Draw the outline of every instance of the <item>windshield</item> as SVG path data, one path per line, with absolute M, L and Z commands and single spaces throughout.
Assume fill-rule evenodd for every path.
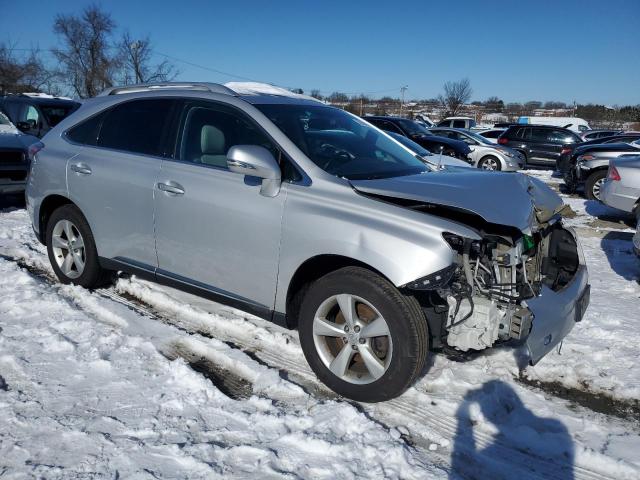
M 76 104 L 71 104 L 69 105 L 41 105 L 40 107 L 42 111 L 46 117 L 48 123 L 51 127 L 55 126 L 66 117 L 71 113 L 77 109 L 78 105 Z
M 425 164 L 396 142 L 363 120 L 336 108 L 321 106 L 264 104 L 255 106 L 271 120 L 285 135 L 319 167 L 331 174 L 353 180 L 362 179 L 385 178 L 417 174 L 429 171 Z
M 411 135 L 431 135 L 431 133 L 422 125 L 418 123 L 411 120 L 405 119 L 396 119 L 395 121 L 401 126 L 403 130 L 404 130 Z

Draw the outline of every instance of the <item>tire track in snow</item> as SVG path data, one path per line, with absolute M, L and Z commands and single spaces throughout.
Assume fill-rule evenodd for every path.
M 179 311 L 187 307 L 191 314 L 206 317 L 207 321 L 193 319 L 177 318 L 178 311 L 167 311 L 166 303 L 161 301 L 154 304 L 157 296 L 167 295 L 163 292 L 154 291 L 151 299 L 133 289 L 128 290 L 126 281 L 118 283 L 118 287 L 94 290 L 102 297 L 130 308 L 139 314 L 162 322 L 191 335 L 220 340 L 258 360 L 265 365 L 280 372 L 286 372 L 286 379 L 299 386 L 312 395 L 328 398 L 339 398 L 320 383 L 307 365 L 301 353 L 295 361 L 256 336 L 237 335 L 223 328 L 216 328 L 216 315 L 220 319 L 221 315 L 195 310 L 187 306 L 179 306 Z M 456 436 L 457 423 L 455 419 L 431 413 L 428 407 L 432 400 L 442 400 L 439 396 L 428 395 L 413 389 L 403 396 L 382 404 L 355 404 L 360 411 L 366 413 L 368 417 L 387 428 L 395 428 L 408 431 L 407 425 L 414 424 L 426 427 L 426 431 L 410 431 L 406 436 L 407 443 L 428 451 L 433 444 L 448 445 L 448 439 Z M 474 437 L 478 449 L 490 447 L 499 452 L 498 456 L 509 460 L 495 467 L 493 478 L 511 478 L 518 470 L 518 476 L 525 478 L 558 479 L 567 478 L 561 465 L 549 459 L 535 456 L 499 442 L 492 435 L 476 430 Z M 2 255 L 5 259 L 13 261 L 45 282 L 57 284 L 51 273 L 25 261 Z M 603 478 L 618 478 L 574 464 L 573 473 L 575 479 L 593 480 Z M 76 307 L 96 315 L 85 302 L 78 302 L 78 295 L 72 295 L 70 290 L 59 289 L 59 293 L 73 302 Z M 431 460 L 437 455 L 440 464 L 450 463 L 449 452 L 428 452 Z M 456 454 L 471 458 L 473 452 L 463 447 Z M 296 398 L 279 398 L 285 404 L 295 403 Z M 136 287 L 148 288 L 142 284 Z M 124 294 L 115 290 L 124 290 Z

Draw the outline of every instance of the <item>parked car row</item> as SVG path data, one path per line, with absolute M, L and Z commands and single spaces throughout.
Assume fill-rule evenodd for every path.
M 112 88 L 60 122 L 43 139 L 45 147 L 37 152 L 27 187 L 27 207 L 36 236 L 46 247 L 54 271 L 60 281 L 92 288 L 110 281 L 112 271 L 124 271 L 228 304 L 298 331 L 306 359 L 319 379 L 339 394 L 360 401 L 383 401 L 401 394 L 421 373 L 430 349 L 481 350 L 510 341 L 526 345 L 532 365 L 555 348 L 582 318 L 589 302 L 588 274 L 575 234 L 562 225 L 563 200 L 543 182 L 519 173 L 483 172 L 473 168 L 441 167 L 446 156 L 425 154 L 423 144 L 449 148 L 456 160 L 471 164 L 469 143 L 440 136 L 395 118 L 363 119 L 313 99 L 268 87 L 261 93 L 253 84 L 251 92 L 213 84 L 182 83 Z M 381 131 L 387 124 L 398 128 L 393 137 Z

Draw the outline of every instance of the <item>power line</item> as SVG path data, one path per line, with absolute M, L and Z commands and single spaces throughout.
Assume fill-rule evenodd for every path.
M 225 71 L 214 68 L 161 52 L 154 49 L 151 51 L 155 54 L 177 62 L 207 71 L 232 78 L 248 81 L 276 85 L 274 82 L 267 82 Z M 329 95 L 336 92 L 348 95 L 370 95 L 382 93 L 394 92 L 398 90 L 398 86 L 379 90 L 362 92 L 364 91 L 342 92 L 338 90 L 324 90 L 313 88 L 305 89 L 306 92 L 317 91 L 322 94 Z M 12 51 L 25 51 L 46 52 L 52 55 L 56 50 L 49 48 L 45 49 L 35 48 L 11 48 Z M 292 89 L 297 87 L 291 86 L 286 88 Z M 108 47 L 111 48 L 118 48 L 116 47 Z

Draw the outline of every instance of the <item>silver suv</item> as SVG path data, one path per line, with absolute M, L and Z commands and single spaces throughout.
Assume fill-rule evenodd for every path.
M 46 244 L 53 269 L 61 281 L 92 288 L 110 281 L 112 271 L 126 271 L 224 303 L 298 330 L 303 351 L 317 377 L 339 394 L 361 401 L 383 401 L 401 394 L 421 373 L 430 348 L 454 352 L 483 349 L 512 340 L 526 340 L 531 364 L 536 362 L 562 340 L 582 316 L 589 301 L 586 268 L 574 234 L 561 225 L 562 200 L 541 182 L 521 174 L 491 173 L 477 171 L 433 172 L 396 140 L 356 116 L 305 97 L 280 93 L 272 88 L 242 93 L 216 84 L 165 84 L 115 88 L 88 102 L 44 137 L 45 146 L 34 159 L 27 189 L 27 205 L 37 237 Z

